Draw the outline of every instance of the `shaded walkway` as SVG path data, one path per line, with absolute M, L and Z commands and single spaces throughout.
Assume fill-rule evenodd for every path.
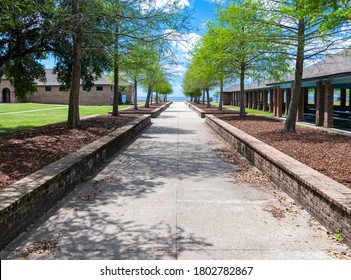
M 238 171 L 238 167 L 224 162 L 217 156 L 216 149 L 226 147 L 224 143 L 207 127 L 203 120 L 181 103 L 175 103 L 158 118 L 153 120 L 153 124 L 129 146 L 120 153 L 95 177 L 80 186 L 64 200 L 60 202 L 57 208 L 34 227 L 10 244 L 0 255 L 1 259 L 24 257 L 38 259 L 325 259 L 330 258 L 331 253 L 343 251 L 344 247 L 327 238 L 326 232 L 304 211 L 290 200 L 285 194 L 274 188 L 233 182 L 233 173 Z M 45 240 L 51 240 L 55 246 L 43 254 L 34 254 L 27 250 L 34 241 L 41 242 Z M 274 209 L 287 208 L 285 216 L 274 215 Z

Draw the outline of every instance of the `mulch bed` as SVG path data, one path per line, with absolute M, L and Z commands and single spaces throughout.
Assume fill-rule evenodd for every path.
M 138 110 L 136 111 L 141 112 L 149 112 L 149 113 L 154 110 L 166 104 L 168 102 L 162 102 L 154 103 L 154 101 L 152 105 L 151 103 L 150 106 L 148 108 L 143 106 L 138 106 Z M 129 111 L 127 112 L 131 111 L 135 111 L 134 108 L 134 107 L 126 109 L 120 111 L 121 115 L 124 112 Z
M 230 112 L 234 114 L 237 113 L 234 111 L 223 107 L 222 110 L 219 110 L 218 106 L 212 105 L 209 107 L 207 107 L 207 103 L 205 101 L 205 104 L 192 102 L 189 102 L 189 103 L 206 112 L 220 113 L 221 112 Z
M 255 116 L 240 117 L 237 115 L 219 117 L 230 124 L 240 129 L 297 160 L 311 167 L 325 175 L 346 186 L 351 188 L 351 137 L 342 135 L 329 133 L 319 130 L 297 126 L 297 133 L 286 132 L 282 131 L 283 126 L 283 122 L 278 120 Z
M 67 129 L 65 124 L 58 124 L 41 127 L 8 135 L 0 135 L 0 190 L 9 185 L 31 174 L 49 164 L 62 158 L 68 154 L 73 152 L 124 125 L 137 117 L 133 116 L 122 116 L 114 117 L 106 115 L 82 119 L 80 129 Z

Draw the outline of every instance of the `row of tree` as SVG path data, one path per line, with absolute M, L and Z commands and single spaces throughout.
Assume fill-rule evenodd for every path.
M 93 81 L 106 72 L 112 72 L 114 80 L 113 101 L 113 116 L 118 115 L 118 89 L 119 81 L 122 72 L 125 79 L 132 80 L 137 91 L 138 82 L 143 81 L 144 86 L 148 89 L 148 96 L 145 106 L 149 106 L 150 97 L 153 90 L 163 93 L 170 93 L 172 89 L 168 80 L 164 65 L 170 62 L 170 45 L 168 38 L 176 32 L 186 32 L 189 25 L 189 19 L 190 11 L 178 0 L 159 1 L 151 0 L 144 1 L 140 0 L 25 0 L 19 1 L 1 0 L 0 51 L 0 77 L 4 76 L 11 80 L 18 98 L 23 100 L 31 93 L 36 91 L 36 80 L 46 81 L 44 67 L 40 61 L 49 55 L 55 57 L 56 63 L 54 71 L 58 76 L 58 81 L 70 91 L 68 120 L 67 124 L 70 129 L 79 126 L 80 121 L 79 112 L 79 90 L 82 82 L 87 87 L 93 86 Z
M 240 81 L 240 115 L 245 116 L 244 92 L 246 83 L 249 77 L 253 81 L 278 81 L 288 74 L 294 73 L 295 79 L 293 85 L 292 97 L 286 122 L 284 127 L 284 131 L 295 131 L 296 118 L 302 81 L 304 63 L 308 62 L 312 59 L 319 59 L 325 54 L 347 47 L 344 43 L 351 39 L 350 25 L 351 13 L 351 5 L 350 1 L 340 0 L 329 1 L 323 0 L 233 0 L 222 6 L 217 5 L 216 20 L 207 22 L 207 32 L 201 39 L 192 52 L 192 59 L 183 81 L 183 90 L 187 96 L 198 96 L 203 91 L 207 91 L 216 86 L 220 87 L 219 106 L 222 110 L 222 101 L 223 85 L 228 82 Z

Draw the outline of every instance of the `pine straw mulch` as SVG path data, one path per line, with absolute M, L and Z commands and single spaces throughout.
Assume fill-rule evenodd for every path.
M 117 117 L 103 115 L 84 119 L 82 119 L 80 129 L 67 129 L 65 124 L 60 124 L 50 125 L 6 135 L 0 135 L 0 190 L 9 185 L 31 174 L 49 164 L 62 158 L 66 155 L 75 151 L 120 127 L 125 125 L 137 116 L 125 116 L 121 115 Z
M 297 160 L 311 167 L 325 175 L 350 188 L 351 188 L 351 137 L 338 134 L 329 133 L 319 130 L 297 126 L 297 133 L 286 132 L 282 131 L 283 126 L 283 122 L 279 120 L 256 116 L 240 117 L 237 115 L 219 117 L 230 124 L 240 129 Z

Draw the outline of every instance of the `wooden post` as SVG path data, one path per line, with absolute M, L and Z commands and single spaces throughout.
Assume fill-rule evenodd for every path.
M 334 115 L 334 89 L 329 80 L 326 80 L 325 83 L 325 96 L 324 119 L 324 127 L 329 128 L 330 128 L 334 127 L 334 123 L 333 119 Z
M 277 109 L 275 110 L 277 110 L 276 114 L 277 112 L 277 117 L 282 117 L 282 113 L 283 97 L 283 92 L 281 88 L 277 88 Z
M 346 106 L 346 89 L 340 89 L 340 108 L 341 110 L 345 110 Z
M 268 111 L 268 92 L 267 90 L 263 90 L 263 94 L 262 92 L 263 98 L 263 106 L 262 110 L 264 111 Z
M 270 97 L 269 100 L 269 111 L 270 113 L 274 113 L 274 89 L 270 89 L 269 92 Z
M 325 91 L 325 87 L 323 83 L 324 82 L 320 80 L 316 82 L 317 87 L 316 90 L 316 126 L 323 126 L 324 122 L 324 108 Z
M 303 121 L 304 119 L 304 111 L 305 105 L 304 107 L 305 99 L 305 95 L 308 94 L 308 89 L 306 88 L 301 88 L 300 93 L 299 103 L 297 117 L 296 121 Z
M 289 108 L 291 100 L 291 89 L 286 89 L 286 96 L 285 111 L 285 115 L 289 114 L 288 113 Z

